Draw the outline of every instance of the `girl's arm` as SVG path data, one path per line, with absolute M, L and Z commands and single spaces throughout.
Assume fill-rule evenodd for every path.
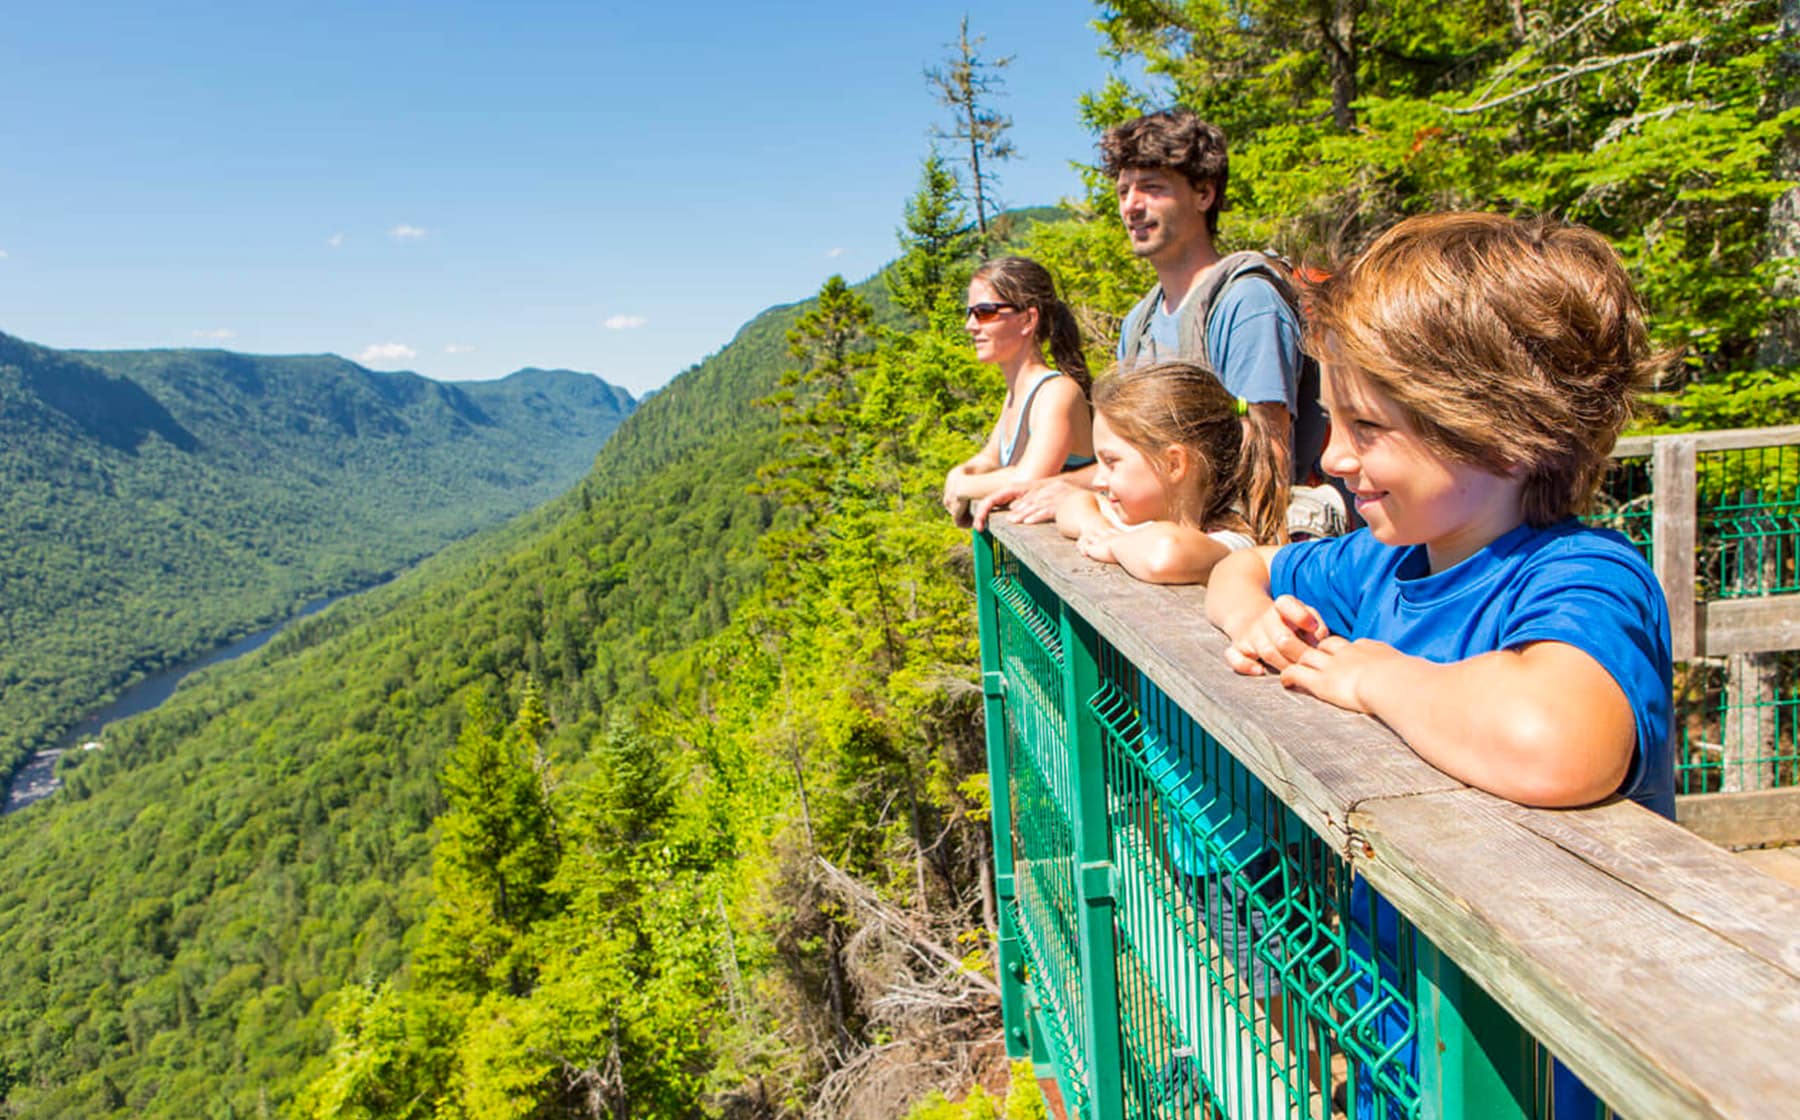
M 1100 510 L 1098 497 L 1093 491 L 1081 490 L 1068 494 L 1056 505 L 1055 514 L 1056 525 L 1063 536 L 1073 539 L 1079 538 L 1091 531 L 1097 532 L 1112 528 L 1111 524 Z
M 1615 793 L 1623 785 L 1636 750 L 1637 730 L 1627 696 L 1612 675 L 1587 653 L 1563 642 L 1541 641 L 1444 665 L 1404 654 L 1381 642 L 1328 637 L 1281 672 L 1283 684 L 1350 710 L 1370 713 L 1393 729 L 1421 757 L 1449 775 L 1498 796 L 1527 805 L 1561 808 L 1589 804 Z
M 1232 552 L 1226 545 L 1197 529 L 1167 521 L 1147 522 L 1142 528 L 1124 532 L 1105 525 L 1105 531 L 1089 531 L 1078 542 L 1078 548 L 1092 559 L 1114 562 L 1135 578 L 1146 582 L 1164 584 L 1188 584 L 1205 583 L 1217 564 Z

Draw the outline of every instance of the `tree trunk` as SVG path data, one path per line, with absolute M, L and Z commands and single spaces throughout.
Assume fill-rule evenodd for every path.
M 1357 96 L 1358 32 L 1357 24 L 1367 0 L 1322 0 L 1316 11 L 1330 79 L 1334 123 L 1342 132 L 1356 128 L 1354 102 Z

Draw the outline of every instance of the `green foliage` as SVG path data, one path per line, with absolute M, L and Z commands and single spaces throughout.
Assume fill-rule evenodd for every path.
M 935 147 L 923 161 L 919 189 L 906 203 L 901 238 L 905 250 L 884 275 L 895 304 L 922 323 L 951 311 L 967 281 L 969 262 L 976 243 L 965 208 L 961 207 L 957 180 Z

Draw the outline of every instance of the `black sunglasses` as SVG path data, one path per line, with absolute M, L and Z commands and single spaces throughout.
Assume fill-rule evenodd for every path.
M 971 316 L 979 323 L 987 323 L 993 321 L 1005 310 L 1018 310 L 1016 305 L 1004 302 L 981 302 L 966 307 L 965 318 Z

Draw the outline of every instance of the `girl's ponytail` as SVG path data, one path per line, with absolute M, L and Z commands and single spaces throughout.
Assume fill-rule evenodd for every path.
M 1290 497 L 1290 466 L 1286 435 L 1276 432 L 1265 412 L 1252 406 L 1247 408 L 1243 430 L 1243 441 L 1234 489 L 1241 494 L 1243 515 L 1250 527 L 1250 534 L 1258 544 L 1287 544 L 1287 509 Z

